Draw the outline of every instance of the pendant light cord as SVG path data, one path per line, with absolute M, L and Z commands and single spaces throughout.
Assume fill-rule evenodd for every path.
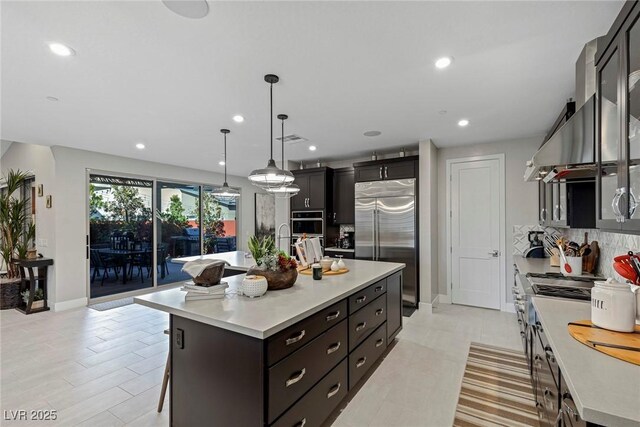
M 271 135 L 270 142 L 270 160 L 273 161 L 273 93 L 272 95 L 273 87 L 273 83 L 270 83 L 270 137 Z
M 225 161 L 224 170 L 224 182 L 226 185 L 227 181 L 227 143 L 226 132 L 224 135 L 224 163 Z
M 281 132 L 282 152 L 282 170 L 285 170 L 285 165 L 284 148 L 284 119 L 282 119 L 281 122 Z

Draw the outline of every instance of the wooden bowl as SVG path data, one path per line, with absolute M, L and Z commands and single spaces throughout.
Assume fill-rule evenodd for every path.
M 256 266 L 249 268 L 246 274 L 249 275 L 255 275 L 264 276 L 268 283 L 268 290 L 280 290 L 289 288 L 293 286 L 297 279 L 298 275 L 297 269 L 290 269 L 284 272 L 279 271 L 263 270 Z

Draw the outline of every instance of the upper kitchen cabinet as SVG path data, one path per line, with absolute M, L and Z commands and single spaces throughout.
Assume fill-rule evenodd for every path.
M 338 169 L 334 171 L 333 186 L 333 207 L 334 211 L 331 219 L 334 224 L 355 224 L 355 196 L 354 177 L 355 173 L 353 168 L 345 168 L 343 169 Z
M 326 167 L 321 167 L 317 168 L 305 169 L 291 171 L 295 177 L 295 182 L 300 188 L 300 192 L 291 198 L 290 207 L 291 210 L 324 210 L 328 213 L 332 212 L 332 189 L 333 169 Z
M 414 178 L 417 176 L 417 170 L 418 166 L 417 162 L 418 156 L 410 156 L 406 157 L 402 157 L 377 161 L 367 161 L 354 164 L 355 176 L 355 182 L 360 182 Z
M 631 231 L 640 232 L 640 213 L 637 208 L 640 192 L 640 1 L 626 2 L 608 33 L 599 44 L 596 58 L 597 76 L 597 111 L 596 130 L 598 163 L 597 186 L 597 223 L 599 228 L 617 231 Z

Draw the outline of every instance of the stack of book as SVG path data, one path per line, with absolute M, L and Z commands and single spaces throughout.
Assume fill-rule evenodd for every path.
M 183 291 L 187 291 L 185 298 L 186 301 L 193 300 L 220 299 L 224 298 L 226 288 L 228 288 L 228 284 L 222 280 L 220 284 L 208 287 L 201 286 L 190 283 L 185 283 L 182 288 Z

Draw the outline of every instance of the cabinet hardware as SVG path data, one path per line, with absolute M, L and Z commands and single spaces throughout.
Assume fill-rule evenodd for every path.
M 303 419 L 294 425 L 294 427 L 304 427 L 306 423 L 306 418 L 303 418 Z
M 331 354 L 335 352 L 340 348 L 341 344 L 341 342 L 337 342 L 327 349 L 327 354 Z
M 337 384 L 333 386 L 327 394 L 327 397 L 328 399 L 332 397 L 338 393 L 341 387 L 341 383 L 337 383 Z
M 383 286 L 379 286 L 375 288 L 374 291 L 375 293 L 379 292 L 383 290 Z
M 382 166 L 380 166 L 379 171 L 379 175 L 380 179 L 383 179 L 383 175 L 382 168 L 383 170 Z
M 340 315 L 340 310 L 337 310 L 337 311 L 326 316 L 326 321 L 328 322 L 337 319 Z
M 361 296 L 356 299 L 356 303 L 359 303 L 357 304 L 364 302 L 366 299 L 366 295 L 362 295 L 364 296 Z
M 384 311 L 384 310 L 385 309 L 381 308 L 375 311 L 375 315 L 377 316 L 381 315 Z
M 305 330 L 301 330 L 297 335 L 287 339 L 285 340 L 286 345 L 290 345 L 295 343 L 301 340 L 305 335 L 306 331 Z
M 356 368 L 358 368 L 362 366 L 366 363 L 366 357 L 361 357 L 356 363 Z
M 288 387 L 300 381 L 304 376 L 306 372 L 306 367 L 301 370 L 296 372 L 294 376 L 290 377 L 285 383 L 286 387 Z
M 381 346 L 384 342 L 384 338 L 383 340 L 382 338 L 378 340 L 375 345 L 376 348 Z
M 360 323 L 356 326 L 355 331 L 358 332 L 362 330 L 366 327 L 366 322 L 361 322 L 363 323 Z
M 389 178 L 388 177 L 388 170 L 387 166 L 384 167 L 384 171 L 385 179 Z

